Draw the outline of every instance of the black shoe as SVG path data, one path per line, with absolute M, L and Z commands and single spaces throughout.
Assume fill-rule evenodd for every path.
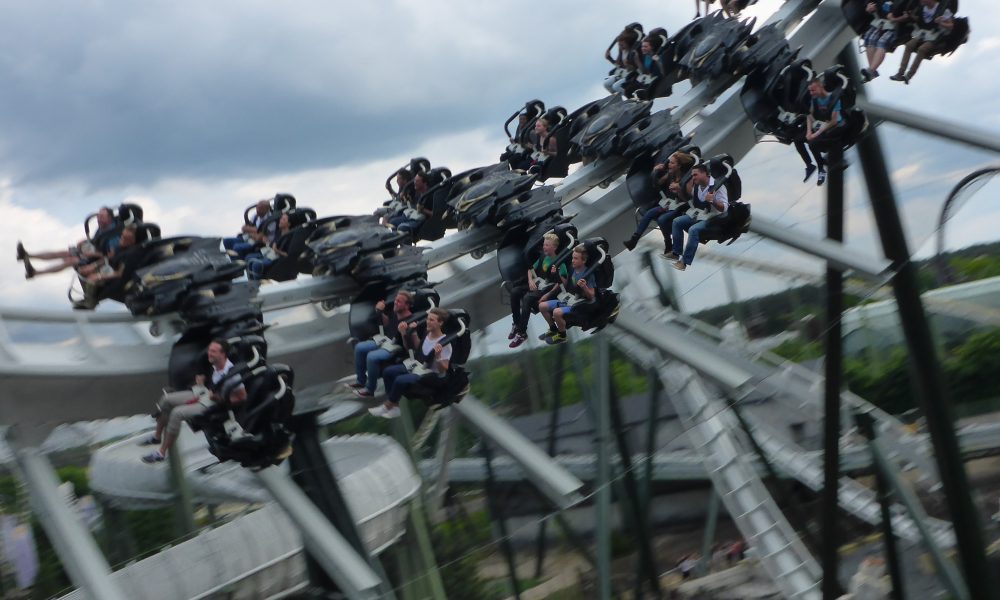
M 31 264 L 29 259 L 26 256 L 23 260 L 25 271 L 25 279 L 32 279 L 36 275 L 36 271 Z
M 25 249 L 22 243 L 18 241 L 16 249 L 16 255 L 18 261 L 22 261 L 26 258 L 27 254 Z
M 809 181 L 808 180 L 813 174 L 817 169 L 816 165 L 811 163 L 805 166 L 805 174 L 803 182 Z
M 623 244 L 627 250 L 631 251 L 634 250 L 639 239 L 639 236 L 633 235 L 632 237 L 624 241 Z
M 542 341 L 546 341 L 547 339 L 548 338 L 557 333 L 558 333 L 558 329 L 549 329 L 549 330 L 541 335 L 538 336 L 538 339 Z
M 821 168 L 818 172 L 817 177 L 817 186 L 821 186 L 825 183 L 827 176 L 827 171 Z
M 508 340 L 512 340 L 518 333 L 518 329 L 516 324 L 512 325 L 512 326 L 507 338 Z
M 902 73 L 897 73 L 889 77 L 891 80 L 896 81 L 903 81 L 908 83 L 908 78 Z
M 157 445 L 157 446 L 161 444 L 161 440 L 154 435 L 150 435 L 139 442 L 138 446 L 144 446 Z

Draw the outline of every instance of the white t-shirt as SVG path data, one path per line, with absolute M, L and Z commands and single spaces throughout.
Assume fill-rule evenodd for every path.
M 434 360 L 431 366 L 432 371 L 441 376 L 445 375 L 446 370 L 441 366 L 440 361 L 450 360 L 452 353 L 452 348 L 450 344 L 443 348 L 438 360 Z M 425 356 L 433 356 L 434 352 L 434 346 L 446 336 L 442 335 L 434 339 L 427 335 L 423 341 L 421 350 Z

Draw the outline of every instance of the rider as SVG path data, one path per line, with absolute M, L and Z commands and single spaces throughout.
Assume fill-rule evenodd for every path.
M 260 200 L 256 203 L 254 216 L 249 223 L 243 225 L 240 235 L 233 237 L 223 239 L 223 245 L 225 249 L 235 252 L 240 258 L 244 258 L 260 245 L 257 238 L 258 231 L 265 220 L 271 213 L 271 205 L 269 200 Z
M 182 423 L 204 413 L 212 402 L 220 402 L 219 394 L 234 364 L 228 359 L 229 344 L 224 340 L 215 338 L 207 347 L 208 362 L 212 368 L 211 384 L 206 386 L 205 376 L 201 374 L 195 376 L 195 385 L 192 389 L 178 392 L 165 392 L 157 404 L 160 412 L 157 416 L 157 424 L 155 433 L 140 444 L 142 445 L 160 445 L 158 449 L 142 457 L 143 462 L 152 463 L 163 461 L 179 434 Z M 234 405 L 246 400 L 247 392 L 242 384 L 231 390 L 228 401 Z
M 414 323 L 400 323 L 398 329 L 406 346 L 414 351 L 424 365 L 430 369 L 431 373 L 423 376 L 409 372 L 403 364 L 392 365 L 385 369 L 382 374 L 388 396 L 382 405 L 368 410 L 372 415 L 390 419 L 400 417 L 399 401 L 412 385 L 418 382 L 423 386 L 435 390 L 443 390 L 446 385 L 446 377 L 452 352 L 451 344 L 442 347 L 440 343 L 445 336 L 442 327 L 449 317 L 448 311 L 438 307 L 429 309 L 426 320 L 426 335 L 422 342 L 418 342 Z
M 672 223 L 672 233 L 673 251 L 665 258 L 677 260 L 672 265 L 676 270 L 684 271 L 688 265 L 692 264 L 700 239 L 700 234 L 709 224 L 710 220 L 716 216 L 724 216 L 729 206 L 727 189 L 723 184 L 715 192 L 711 191 L 716 182 L 711 176 L 706 164 L 702 163 L 693 167 L 692 178 L 695 186 L 694 193 L 694 199 L 696 203 L 709 204 L 716 214 L 708 219 L 700 220 L 687 214 L 677 217 Z M 686 245 L 684 245 L 684 231 L 688 231 L 688 237 Z M 681 253 L 683 244 L 683 255 Z
M 596 278 L 593 273 L 586 275 L 586 263 L 589 256 L 585 245 L 581 244 L 574 248 L 571 265 L 573 270 L 569 276 L 562 278 L 561 286 L 556 286 L 542 297 L 539 302 L 539 310 L 549 326 L 549 331 L 540 338 L 548 344 L 558 344 L 567 341 L 565 316 L 571 313 L 573 306 L 561 299 L 549 299 L 561 289 L 581 299 L 588 300 L 593 300 L 596 293 Z
M 954 25 L 952 12 L 947 8 L 939 5 L 938 0 L 920 0 L 921 7 L 917 9 L 912 17 L 915 22 L 915 28 L 912 34 L 912 38 L 906 43 L 902 60 L 898 72 L 889 78 L 895 81 L 902 81 L 907 84 L 915 74 L 922 60 L 927 59 L 940 51 L 939 41 L 941 37 L 952 29 Z M 906 72 L 910 57 L 915 51 L 917 55 L 909 71 Z
M 626 82 L 629 76 L 636 68 L 636 46 L 639 40 L 639 34 L 633 28 L 626 28 L 619 35 L 616 40 L 618 48 L 618 57 L 612 57 L 610 47 L 605 54 L 605 58 L 615 66 L 614 70 L 605 80 L 603 85 L 609 93 L 622 93 Z
M 657 180 L 658 185 L 664 189 L 664 195 L 669 199 L 676 200 L 686 194 L 681 194 L 680 185 L 681 179 L 694 164 L 694 157 L 690 154 L 678 151 L 670 155 L 666 165 L 659 163 L 653 167 L 653 175 L 657 176 L 665 171 Z M 627 250 L 632 251 L 651 222 L 655 219 L 660 228 L 664 239 L 664 254 L 668 253 L 672 247 L 670 235 L 672 220 L 684 211 L 670 210 L 665 206 L 656 205 L 643 215 L 631 237 L 623 243 Z
M 808 84 L 808 90 L 811 97 L 810 111 L 807 117 L 807 127 L 805 139 L 818 165 L 817 185 L 821 186 L 825 183 L 828 167 L 824 153 L 829 151 L 833 146 L 842 144 L 842 135 L 845 122 L 843 115 L 842 104 L 839 99 L 834 99 L 826 89 L 821 78 L 815 78 Z
M 539 288 L 535 278 L 540 278 L 546 282 L 558 284 L 560 280 L 568 278 L 568 270 L 564 263 L 557 266 L 553 264 L 560 243 L 558 235 L 554 233 L 546 233 L 543 237 L 542 254 L 533 264 L 527 273 L 527 284 L 520 286 L 516 286 L 511 292 L 512 327 L 508 339 L 512 340 L 508 347 L 515 348 L 527 341 L 527 327 L 531 314 L 531 306 L 537 306 L 543 292 Z
M 873 20 L 863 39 L 869 66 L 861 71 L 865 83 L 879 76 L 878 68 L 882 63 L 887 52 L 894 46 L 897 35 L 897 25 L 910 19 L 905 13 L 899 14 L 893 11 L 894 2 L 890 0 L 873 0 L 867 4 L 866 11 L 873 15 Z
M 24 262 L 25 278 L 30 279 L 38 275 L 54 273 L 102 258 L 117 247 L 119 243 L 119 235 L 112 234 L 115 227 L 114 211 L 108 207 L 103 207 L 98 210 L 96 218 L 98 227 L 94 234 L 92 240 L 83 240 L 65 250 L 30 253 L 26 250 L 21 242 L 17 242 L 17 259 Z M 45 260 L 59 260 L 60 264 L 43 269 L 36 269 L 31 262 L 31 258 Z
M 373 339 L 357 343 L 354 350 L 356 381 L 347 385 L 360 397 L 373 397 L 381 373 L 383 365 L 391 361 L 394 353 L 380 347 Z M 393 302 L 391 311 L 387 311 L 386 301 L 381 300 L 374 306 L 382 326 L 382 330 L 388 335 L 392 335 L 396 344 L 402 345 L 403 341 L 399 329 L 399 324 L 413 315 L 412 310 L 414 298 L 413 293 L 407 290 L 401 290 L 396 295 Z

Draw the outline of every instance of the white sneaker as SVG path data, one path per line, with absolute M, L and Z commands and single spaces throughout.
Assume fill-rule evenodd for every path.
M 387 410 L 384 405 L 380 405 L 368 409 L 368 412 L 373 416 L 379 417 L 383 417 Z
M 380 416 L 387 419 L 392 419 L 400 417 L 401 413 L 400 408 L 397 406 L 388 409 L 384 409 L 383 413 Z

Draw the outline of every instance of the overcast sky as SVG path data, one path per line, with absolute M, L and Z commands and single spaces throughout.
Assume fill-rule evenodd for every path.
M 480 3 L 431 0 L 357 3 L 304 0 L 285 2 L 221 0 L 215 2 L 88 0 L 77 2 L 5 2 L 0 31 L 0 203 L 9 220 L 8 259 L 0 261 L 6 294 L 0 305 L 66 308 L 67 273 L 25 282 L 21 265 L 14 261 L 14 242 L 21 238 L 31 250 L 64 246 L 82 237 L 82 218 L 100 206 L 138 201 L 146 210 L 146 220 L 159 223 L 165 235 L 185 233 L 232 235 L 240 226 L 242 210 L 257 199 L 288 191 L 322 214 L 368 212 L 384 199 L 384 177 L 412 156 L 423 155 L 456 171 L 493 162 L 505 144 L 501 123 L 529 98 L 574 108 L 603 95 L 604 49 L 624 24 L 634 21 L 675 31 L 693 16 L 690 0 L 586 3 L 568 1 Z M 972 41 L 952 57 L 927 62 L 909 86 L 887 80 L 900 55 L 889 56 L 882 77 L 869 86 L 873 99 L 1000 133 L 999 85 L 992 75 L 1000 71 L 1000 8 L 987 0 L 963 0 L 961 8 L 972 20 Z M 938 208 L 947 191 L 961 176 L 995 157 L 888 126 L 880 129 L 903 205 L 914 251 L 931 235 Z M 801 165 L 791 148 L 773 143 L 761 145 L 740 164 L 746 197 L 758 213 L 810 231 L 822 231 L 824 196 L 813 184 L 801 184 Z M 850 168 L 848 240 L 873 253 L 869 207 Z M 994 240 L 999 206 L 978 203 L 961 231 L 963 240 Z M 716 285 L 715 268 L 703 261 L 682 275 L 692 299 Z M 783 252 L 772 244 L 748 238 L 725 250 L 772 261 Z M 775 288 L 776 282 L 741 275 L 741 294 Z M 781 2 L 762 0 L 752 13 L 766 16 Z

